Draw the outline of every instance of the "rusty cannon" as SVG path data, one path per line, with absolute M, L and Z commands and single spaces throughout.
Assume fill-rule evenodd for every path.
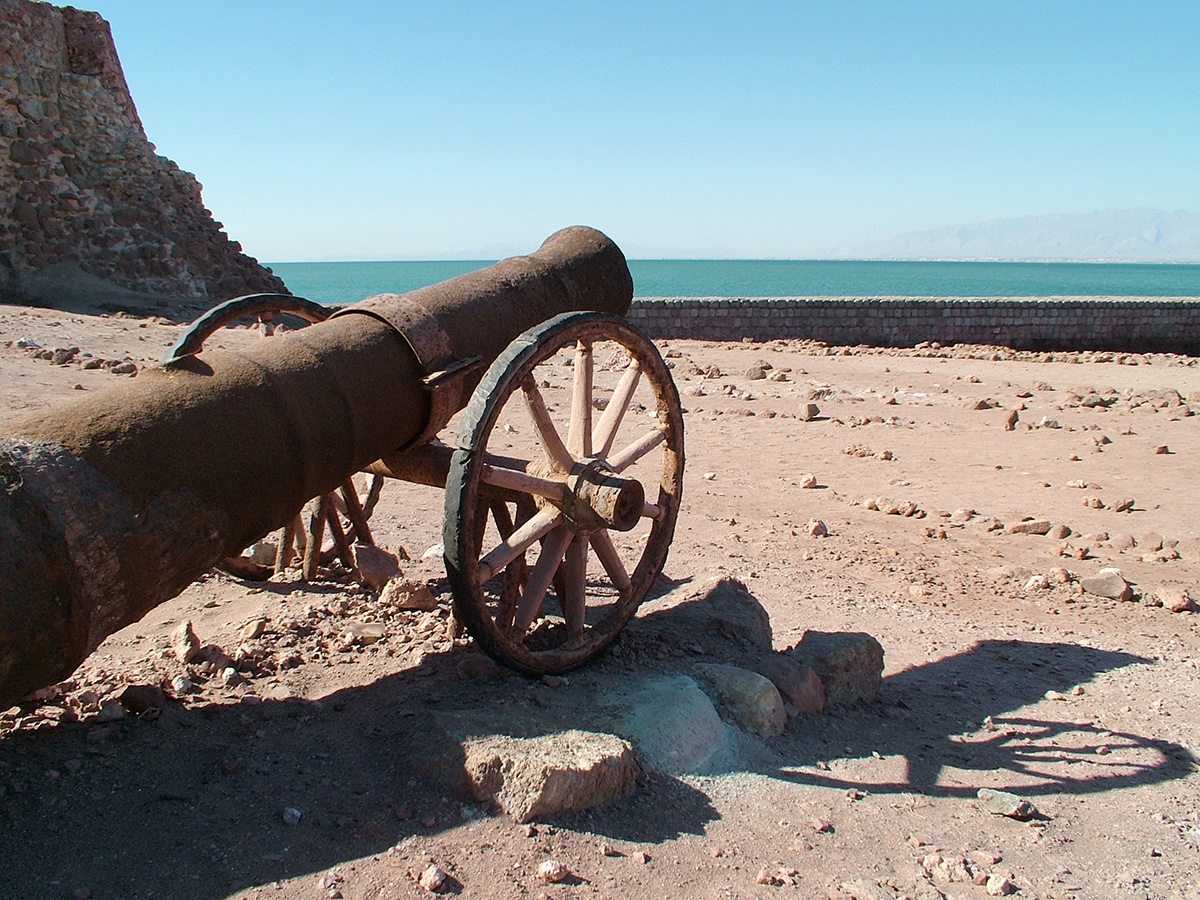
M 103 639 L 179 593 L 207 569 L 276 529 L 285 529 L 276 560 L 278 569 L 297 563 L 291 549 L 300 511 L 315 497 L 302 564 L 309 573 L 326 524 L 343 547 L 370 528 L 349 480 L 358 471 L 445 488 L 444 557 L 456 614 L 481 646 L 501 663 L 531 674 L 563 672 L 601 653 L 633 614 L 664 564 L 679 507 L 683 468 L 683 419 L 676 388 L 656 347 L 621 318 L 632 298 L 632 281 L 622 251 L 600 232 L 576 226 L 551 235 L 537 252 L 404 295 L 383 294 L 335 311 L 282 295 L 239 298 L 196 323 L 161 365 L 116 388 L 0 424 L 0 708 L 68 676 Z M 236 352 L 204 351 L 203 340 L 231 316 L 292 311 L 316 323 Z

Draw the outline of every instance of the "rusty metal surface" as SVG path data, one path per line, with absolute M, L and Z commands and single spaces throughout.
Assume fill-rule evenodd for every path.
M 352 473 L 420 437 L 431 418 L 423 363 L 392 326 L 371 315 L 343 315 L 235 353 L 201 352 L 143 372 L 127 384 L 0 425 L 0 698 L 2 705 L 66 676 L 106 636 L 175 594 L 215 562 L 293 520 L 307 499 L 335 489 Z M 489 364 L 516 334 L 565 310 L 594 309 L 624 314 L 632 298 L 632 281 L 617 245 L 592 228 L 570 228 L 552 235 L 537 252 L 406 295 L 431 315 L 450 340 L 453 361 L 476 356 Z M 463 404 L 482 374 L 471 370 L 457 381 L 457 403 Z

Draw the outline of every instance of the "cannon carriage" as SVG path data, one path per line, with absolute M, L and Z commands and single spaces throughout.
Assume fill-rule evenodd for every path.
M 669 369 L 652 343 L 621 318 L 632 298 L 632 281 L 620 250 L 598 231 L 573 227 L 550 237 L 538 252 L 405 295 L 382 295 L 333 311 L 286 295 L 255 295 L 220 305 L 189 328 L 157 371 L 95 399 L 0 427 L 0 463 L 9 501 L 0 504 L 0 702 L 64 678 L 101 639 L 180 591 L 205 569 L 280 528 L 276 570 L 293 563 L 299 545 L 306 578 L 316 574 L 326 527 L 333 533 L 333 551 L 350 564 L 350 544 L 373 539 L 369 519 L 383 477 L 444 488 L 443 548 L 456 614 L 486 652 L 505 665 L 532 674 L 564 672 L 600 654 L 632 616 L 665 563 L 679 508 L 684 460 L 682 411 Z M 284 311 L 315 323 L 243 354 L 206 353 L 203 342 L 228 322 L 252 314 L 269 322 Z M 351 476 L 361 471 L 372 478 L 371 488 L 360 498 Z M 307 522 L 298 512 L 313 497 Z

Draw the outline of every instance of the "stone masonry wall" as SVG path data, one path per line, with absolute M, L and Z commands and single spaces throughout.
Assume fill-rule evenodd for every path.
M 913 346 L 921 342 L 1001 344 L 1018 349 L 1082 349 L 1200 353 L 1200 298 L 1073 298 L 1051 299 L 1011 298 L 822 298 L 779 299 L 636 298 L 627 318 L 652 337 L 731 341 L 800 338 L 840 345 Z
M 95 13 L 24 0 L 0 0 L 0 298 L 19 299 L 23 277 L 53 267 L 72 266 L 110 283 L 144 293 L 219 300 L 256 291 L 286 292 L 283 282 L 242 252 L 203 205 L 199 181 L 156 152 L 148 141 L 125 80 L 107 22 Z

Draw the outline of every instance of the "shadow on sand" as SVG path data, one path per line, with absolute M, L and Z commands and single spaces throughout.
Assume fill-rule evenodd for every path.
M 481 682 L 461 682 L 454 669 L 464 650 L 426 656 L 420 666 L 335 692 L 318 702 L 299 700 L 212 703 L 187 709 L 173 705 L 156 720 L 122 723 L 103 741 L 81 723 L 64 723 L 7 734 L 0 741 L 0 885 L 24 888 L 21 896 L 57 898 L 88 888 L 91 899 L 150 897 L 216 900 L 244 888 L 311 873 L 386 850 L 409 835 L 435 835 L 480 813 L 462 797 L 462 749 L 435 724 L 438 711 L 485 710 L 516 722 L 541 722 L 543 730 L 585 726 L 579 711 L 648 670 L 687 673 L 693 661 L 718 659 L 735 663 L 746 650 L 699 614 L 704 609 L 685 604 L 640 616 L 622 638 L 623 649 L 572 676 L 570 689 L 557 689 L 512 674 Z M 1101 733 L 1101 725 L 1037 718 L 1021 711 L 1052 690 L 1065 693 L 1105 672 L 1150 662 L 1142 657 L 1067 644 L 986 640 L 965 652 L 887 677 L 881 702 L 798 719 L 743 769 L 813 787 L 970 797 L 979 786 L 1009 787 L 1025 795 L 1096 792 L 1179 779 L 1191 771 L 1194 759 L 1179 745 L 1134 734 Z M 719 816 L 706 795 L 683 780 L 648 774 L 632 797 L 607 808 L 563 817 L 561 824 L 626 841 L 651 844 L 700 833 Z M 839 775 L 839 759 L 869 757 L 904 757 L 904 775 L 874 781 Z M 300 810 L 299 825 L 284 824 L 284 808 Z M 997 731 L 978 730 L 987 715 L 997 720 Z M 699 658 L 679 648 L 704 646 Z M 1101 742 L 1113 752 L 1096 755 Z

